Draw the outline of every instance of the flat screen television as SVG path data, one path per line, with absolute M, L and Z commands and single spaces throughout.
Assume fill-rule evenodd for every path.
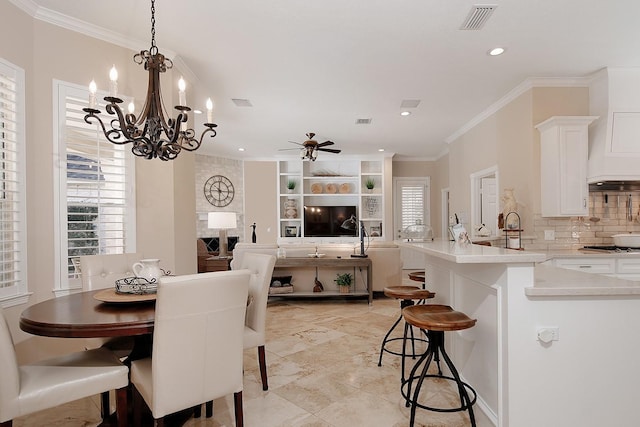
M 341 226 L 345 220 L 349 219 L 352 215 L 356 215 L 356 206 L 304 206 L 304 234 L 308 237 L 338 237 L 340 236 L 353 237 L 357 236 L 358 230 L 350 230 L 342 228 Z

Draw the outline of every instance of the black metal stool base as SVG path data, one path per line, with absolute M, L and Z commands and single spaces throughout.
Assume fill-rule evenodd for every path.
M 401 386 L 401 393 L 406 402 L 406 406 L 411 408 L 410 427 L 414 427 L 416 410 L 418 408 L 438 412 L 453 412 L 468 411 L 471 424 L 472 427 L 476 427 L 475 418 L 472 407 L 477 399 L 477 394 L 471 386 L 461 380 L 457 370 L 444 348 L 444 331 L 432 331 L 430 330 L 426 332 L 429 339 L 429 345 L 427 350 L 420 358 L 412 369 L 408 378 L 403 380 Z M 460 399 L 460 406 L 452 408 L 439 408 L 427 406 L 418 402 L 420 390 L 426 378 L 435 378 L 449 380 L 455 382 L 457 386 Z M 438 354 L 440 354 L 451 372 L 452 376 L 446 376 L 442 374 L 438 365 L 439 374 L 426 374 L 432 361 L 438 358 Z M 416 375 L 421 365 L 423 365 L 420 375 Z M 412 394 L 412 388 L 415 380 L 416 384 Z
M 412 358 L 415 359 L 418 355 L 415 350 L 415 343 L 418 342 L 428 343 L 427 339 L 414 336 L 413 327 L 409 325 L 405 322 L 403 337 L 388 338 L 403 319 L 402 311 L 401 314 L 386 334 L 381 345 L 378 366 L 382 366 L 382 357 L 385 352 L 393 355 L 405 357 L 405 348 L 407 339 L 411 339 L 412 353 Z M 392 341 L 402 341 L 402 352 L 396 352 L 386 347 Z M 413 300 L 401 300 L 400 304 L 401 312 L 404 307 L 414 305 Z M 407 337 L 409 330 L 411 337 Z

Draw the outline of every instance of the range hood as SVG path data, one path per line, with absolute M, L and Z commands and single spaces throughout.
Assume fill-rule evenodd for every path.
M 640 179 L 640 68 L 606 68 L 594 74 L 590 82 L 589 89 L 590 115 L 600 116 L 589 128 L 589 155 L 587 173 L 589 184 L 604 182 L 616 189 L 623 188 L 625 192 L 629 186 L 637 186 Z

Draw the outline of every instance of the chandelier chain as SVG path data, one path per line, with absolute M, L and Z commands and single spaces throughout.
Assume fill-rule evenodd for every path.
M 150 51 L 152 55 L 153 54 L 157 53 L 157 49 L 155 39 L 155 0 L 152 0 L 151 3 L 151 47 Z

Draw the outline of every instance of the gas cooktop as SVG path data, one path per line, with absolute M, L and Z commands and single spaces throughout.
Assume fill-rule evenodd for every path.
M 608 252 L 622 253 L 625 252 L 640 252 L 640 248 L 625 247 L 613 246 L 585 246 L 581 249 L 589 251 Z

